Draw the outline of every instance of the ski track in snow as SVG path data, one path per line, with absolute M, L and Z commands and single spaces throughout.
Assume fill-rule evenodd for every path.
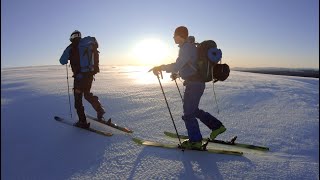
M 154 147 L 139 146 L 130 139 L 136 137 L 148 140 L 177 144 L 179 140 L 166 137 L 162 131 L 175 132 L 157 78 L 151 73 L 146 72 L 152 67 L 102 66 L 93 83 L 92 92 L 99 97 L 107 112 L 107 117 L 111 117 L 115 123 L 133 129 L 134 134 L 128 134 L 92 121 L 92 127 L 114 133 L 113 137 L 105 137 L 54 121 L 54 115 L 70 118 L 66 72 L 65 66 L 36 66 L 34 67 L 9 68 L 1 70 L 1 174 L 1 179 L 319 179 L 319 79 L 270 75 L 231 71 L 230 77 L 224 82 L 219 82 L 214 85 L 220 110 L 217 114 L 217 106 L 214 100 L 211 83 L 207 83 L 200 107 L 214 115 L 223 122 L 227 129 L 218 139 L 228 139 L 235 135 L 239 136 L 237 142 L 266 146 L 270 147 L 270 153 L 219 145 L 209 145 L 218 148 L 226 148 L 243 151 L 245 155 L 241 157 L 200 152 L 173 150 Z M 182 105 L 175 83 L 171 81 L 168 74 L 164 74 L 162 82 L 179 134 L 186 134 L 184 123 L 181 119 Z M 73 119 L 76 120 L 76 112 L 73 107 L 73 96 L 72 92 L 73 78 L 69 77 L 70 90 Z M 202 134 L 206 138 L 211 131 L 203 124 L 199 123 Z M 93 108 L 84 99 L 84 105 L 87 113 L 95 115 Z M 183 91 L 182 83 L 178 80 L 179 88 Z

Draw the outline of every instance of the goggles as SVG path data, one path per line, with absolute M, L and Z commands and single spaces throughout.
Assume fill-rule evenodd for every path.
M 81 34 L 79 33 L 75 33 L 71 35 L 69 40 L 71 41 L 75 38 L 80 37 L 81 39 Z

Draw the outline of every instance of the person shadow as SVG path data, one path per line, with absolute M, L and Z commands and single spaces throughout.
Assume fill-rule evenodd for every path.
M 165 149 L 160 147 L 156 147 L 146 146 L 141 145 L 142 149 L 136 158 L 134 162 L 128 179 L 182 179 L 186 180 L 191 179 L 224 179 L 226 176 L 232 178 L 232 173 L 227 175 L 225 174 L 227 170 L 223 170 L 223 174 L 222 175 L 220 169 L 224 167 L 217 165 L 231 162 L 229 163 L 235 162 L 236 163 L 240 162 L 250 164 L 252 164 L 250 160 L 244 156 L 240 156 L 220 154 L 216 154 L 205 152 L 200 152 L 188 150 L 183 151 L 178 149 Z M 151 160 L 153 162 L 146 162 Z M 147 172 L 153 172 L 151 173 L 145 173 Z
M 2 167 L 1 179 L 68 179 L 80 172 L 85 172 L 89 168 L 97 168 L 104 162 L 101 158 L 106 154 L 105 149 L 106 144 L 114 143 L 113 139 L 55 121 L 53 117 L 57 115 L 65 118 L 71 121 L 67 114 L 60 114 L 57 112 L 65 112 L 68 107 L 65 102 L 65 98 L 58 95 L 37 94 L 32 89 L 24 88 L 29 86 L 27 83 L 11 83 L 13 84 L 3 85 L 4 95 L 9 100 L 1 109 L 1 144 L 1 148 L 3 157 L 1 163 L 6 165 Z

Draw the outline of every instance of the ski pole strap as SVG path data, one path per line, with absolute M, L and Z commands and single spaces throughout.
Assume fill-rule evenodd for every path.
M 217 82 L 213 80 L 212 83 L 213 81 L 212 85 L 213 83 L 213 90 L 215 101 L 217 108 L 217 112 L 219 115 L 219 109 L 217 101 L 215 92 L 214 87 L 214 83 Z M 213 66 L 212 69 L 211 73 L 212 71 L 212 80 L 213 78 Z

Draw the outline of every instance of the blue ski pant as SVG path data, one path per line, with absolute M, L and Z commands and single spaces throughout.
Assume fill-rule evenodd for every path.
M 198 122 L 196 118 L 197 118 L 209 128 L 209 129 L 214 130 L 219 128 L 222 124 L 220 121 L 209 113 L 204 111 L 204 110 L 199 109 L 199 104 L 205 88 L 205 83 L 203 82 L 189 81 L 185 81 L 184 84 L 186 86 L 184 94 L 183 113 L 182 119 L 184 120 L 186 128 L 188 132 L 189 139 L 191 142 L 200 141 L 202 140 L 202 136 L 200 131 Z

